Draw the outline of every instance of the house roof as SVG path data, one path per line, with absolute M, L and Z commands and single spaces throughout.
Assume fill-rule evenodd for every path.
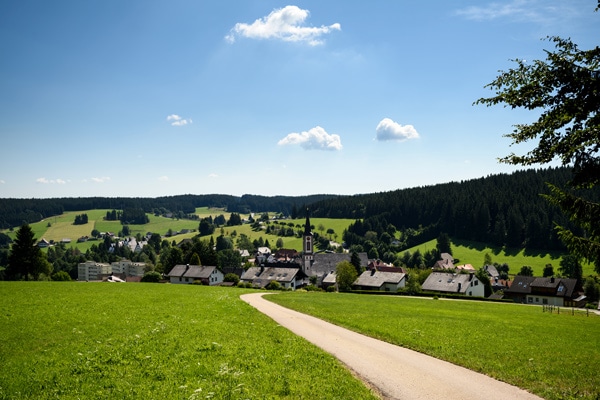
M 529 294 L 531 291 L 531 284 L 535 279 L 535 277 L 517 275 L 515 276 L 509 289 L 505 290 L 505 293 L 524 294 Z
M 394 284 L 399 284 L 405 276 L 405 274 L 400 272 L 386 272 L 374 270 L 366 271 L 361 274 L 353 284 L 357 286 L 379 288 L 387 283 Z
M 204 266 L 190 265 L 188 270 L 183 274 L 183 277 L 197 279 L 208 279 L 211 275 L 217 268 L 214 266 Z
M 195 279 L 204 279 L 209 278 L 216 268 L 215 266 L 209 266 L 187 265 L 176 265 L 168 274 L 169 277 L 183 277 Z
M 566 297 L 571 298 L 575 291 L 577 284 L 577 280 L 568 278 L 540 277 L 536 277 L 531 284 L 531 289 L 533 293 L 538 289 L 549 289 L 553 291 L 557 297 Z
M 347 253 L 315 253 L 314 256 L 314 261 L 311 266 L 312 274 L 324 276 L 331 271 L 335 271 L 337 265 L 341 262 L 346 261 L 350 262 L 351 258 L 351 254 Z M 357 253 L 361 261 L 361 267 L 366 268 L 368 264 L 368 258 L 367 253 L 361 252 L 363 253 Z
M 494 265 L 486 265 L 485 264 L 484 269 L 488 274 L 491 278 L 499 277 L 499 273 L 497 269 Z
M 453 260 L 443 259 L 437 261 L 432 268 L 433 269 L 454 269 L 456 268 L 452 261 Z
M 459 274 L 439 272 L 432 272 L 422 285 L 422 289 L 426 291 L 446 292 L 453 293 L 466 293 L 472 279 L 478 279 L 472 274 Z
M 251 281 L 252 283 L 263 287 L 272 281 L 276 281 L 280 283 L 288 283 L 294 281 L 299 271 L 299 268 L 289 268 L 267 267 L 250 267 L 241 277 L 242 280 L 247 281 Z

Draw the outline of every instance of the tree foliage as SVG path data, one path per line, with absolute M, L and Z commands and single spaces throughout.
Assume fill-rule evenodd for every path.
M 22 280 L 20 279 L 28 280 L 32 279 L 36 280 L 43 274 L 49 276 L 52 271 L 52 267 L 41 250 L 36 244 L 34 233 L 28 224 L 23 224 L 17 233 L 9 256 L 7 274 L 9 279 Z
M 555 230 L 570 252 L 595 263 L 596 270 L 600 273 L 600 202 L 589 200 L 587 191 L 600 184 L 600 46 L 588 50 L 582 50 L 570 40 L 557 37 L 546 38 L 556 46 L 554 51 L 545 50 L 547 60 L 538 60 L 528 63 L 524 60 L 513 60 L 517 66 L 501 73 L 495 80 L 486 86 L 497 93 L 494 97 L 477 99 L 476 104 L 494 105 L 503 104 L 507 106 L 540 112 L 539 118 L 530 124 L 516 124 L 513 132 L 506 135 L 515 144 L 537 141 L 536 146 L 525 154 L 518 155 L 513 153 L 499 160 L 504 163 L 519 165 L 547 164 L 558 158 L 564 166 L 572 166 L 572 178 L 565 189 L 551 184 L 551 193 L 545 196 L 552 203 L 559 206 L 566 215 L 582 229 L 578 231 L 558 223 Z
M 336 282 L 338 286 L 338 290 L 343 291 L 349 291 L 352 289 L 352 285 L 357 278 L 357 272 L 355 267 L 348 261 L 344 261 L 337 264 L 336 269 Z

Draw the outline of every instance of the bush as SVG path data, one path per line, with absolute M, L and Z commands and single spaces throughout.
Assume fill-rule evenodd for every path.
M 54 272 L 51 276 L 51 279 L 54 281 L 71 281 L 71 278 L 69 274 L 65 271 L 59 271 L 55 273 Z
M 224 277 L 224 282 L 233 282 L 236 286 L 240 281 L 240 280 L 239 276 L 233 273 L 227 273 Z
M 146 273 L 145 273 L 140 282 L 159 283 L 162 277 L 160 273 L 155 271 L 150 271 Z
M 282 286 L 276 281 L 271 281 L 270 283 L 266 285 L 265 289 L 270 290 L 282 290 Z

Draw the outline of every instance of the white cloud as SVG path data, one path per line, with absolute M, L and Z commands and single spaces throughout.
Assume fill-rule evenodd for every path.
M 507 2 L 492 2 L 487 4 L 467 7 L 456 11 L 455 14 L 471 20 L 482 21 L 499 19 L 503 18 L 521 22 L 533 23 L 545 23 L 547 24 L 577 12 L 568 2 L 553 2 L 545 0 L 514 0 Z
M 90 179 L 93 180 L 91 181 L 98 183 L 104 183 L 108 181 L 110 181 L 111 178 L 109 177 L 94 177 Z
M 169 181 L 169 177 L 167 176 L 161 176 L 157 178 L 159 179 L 157 180 L 162 181 Z
M 321 44 L 323 43 L 322 36 L 336 30 L 341 30 L 340 23 L 335 23 L 328 26 L 312 27 L 303 25 L 309 14 L 308 10 L 301 9 L 296 6 L 289 5 L 280 9 L 276 9 L 265 17 L 256 20 L 251 24 L 237 22 L 225 39 L 231 43 L 235 42 L 237 36 L 255 39 L 277 39 L 292 42 L 305 42 L 312 46 Z
M 300 133 L 291 133 L 279 141 L 277 145 L 294 145 L 298 144 L 303 148 L 307 150 L 341 150 L 342 148 L 341 139 L 339 135 L 335 134 L 328 134 L 321 126 L 316 126 L 308 131 Z
M 176 114 L 172 114 L 168 116 L 167 117 L 167 121 L 171 122 L 172 127 L 173 126 L 182 126 L 193 123 L 191 119 L 184 119 L 180 116 Z
M 392 120 L 388 118 L 384 118 L 378 123 L 376 130 L 376 140 L 381 141 L 402 141 L 411 139 L 415 139 L 419 138 L 419 135 L 415 128 L 411 125 L 404 125 L 399 124 Z
M 209 178 L 214 179 L 219 177 L 219 175 L 215 173 L 210 173 L 208 176 Z
M 5 184 L 6 182 L 4 180 L 0 179 L 0 184 Z
M 68 183 L 64 180 L 62 179 L 48 179 L 44 177 L 43 177 L 36 179 L 37 184 L 38 183 L 45 184 L 64 184 Z

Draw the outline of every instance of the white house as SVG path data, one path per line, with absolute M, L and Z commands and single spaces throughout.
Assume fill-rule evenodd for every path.
M 464 274 L 437 272 L 432 272 L 422 285 L 422 290 L 427 291 L 454 294 L 459 294 L 476 297 L 484 297 L 484 286 L 475 275 L 474 273 Z
M 171 283 L 182 284 L 191 284 L 195 281 L 199 281 L 204 285 L 216 285 L 223 282 L 224 275 L 216 266 L 204 266 L 192 265 L 186 264 L 188 265 L 176 265 L 168 274 Z
M 103 275 L 112 275 L 112 268 L 110 264 L 105 263 L 101 263 L 94 261 L 86 261 L 86 262 L 78 264 L 78 281 L 90 281 L 101 280 L 103 277 Z
M 251 267 L 241 275 L 241 281 L 253 284 L 253 286 L 263 288 L 273 281 L 278 282 L 283 288 L 288 289 L 295 290 L 298 286 L 302 284 L 302 280 L 299 276 L 299 268 L 262 267 L 261 267 Z

